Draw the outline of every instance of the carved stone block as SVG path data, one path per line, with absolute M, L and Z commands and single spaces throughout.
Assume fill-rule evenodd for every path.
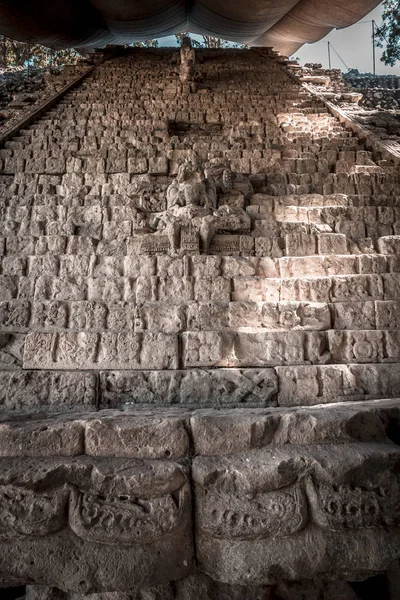
M 58 416 L 52 419 L 46 418 L 39 414 L 35 419 L 31 414 L 25 420 L 9 415 L 2 417 L 0 424 L 0 457 L 14 457 L 18 456 L 37 457 L 77 456 L 83 454 L 85 449 L 84 436 L 84 421 L 76 417 Z
M 31 309 L 30 303 L 26 301 L 11 300 L 7 302 L 0 302 L 0 327 L 2 331 L 16 331 L 27 328 L 29 324 Z
M 11 371 L 0 371 L 0 406 L 2 410 L 36 409 L 45 407 L 61 411 L 68 410 L 72 407 L 90 410 L 96 406 L 96 375 L 79 373 L 39 371 L 15 370 Z
M 167 235 L 161 235 L 145 234 L 147 235 L 137 236 L 137 242 L 138 246 L 137 250 L 139 254 L 149 255 L 169 253 L 172 249 L 169 239 Z
M 148 587 L 184 577 L 191 570 L 193 551 L 191 515 L 191 496 L 187 470 L 173 461 L 142 461 L 130 459 L 97 459 L 82 457 L 78 459 L 0 459 L 0 495 L 2 499 L 0 514 L 0 536 L 7 547 L 0 559 L 2 573 L 21 580 L 51 585 L 81 593 L 115 589 L 129 591 L 133 586 Z M 118 557 L 117 563 L 113 562 L 111 556 Z M 66 564 L 70 567 L 66 570 L 61 567 Z
M 332 305 L 334 313 L 334 328 L 341 330 L 349 329 L 350 330 L 354 329 L 367 330 L 375 328 L 375 304 L 371 301 L 364 302 L 354 302 L 336 303 Z
M 155 333 L 136 334 L 132 333 L 105 333 L 101 334 L 80 332 L 81 333 L 61 333 L 57 334 L 29 333 L 26 339 L 24 351 L 24 368 L 81 369 L 94 369 L 122 367 L 130 369 L 141 368 L 141 365 L 154 369 L 178 368 L 178 344 L 177 337 L 171 334 Z
M 295 446 L 277 447 L 229 457 L 196 457 L 193 462 L 193 476 L 195 484 L 198 557 L 203 569 L 210 577 L 240 584 L 251 581 L 258 584 L 274 584 L 278 579 L 328 577 L 332 573 L 359 573 L 399 556 L 399 548 L 395 541 L 400 539 L 398 512 L 398 479 L 397 468 L 400 452 L 388 444 L 354 444 L 349 445 Z M 357 563 L 351 568 L 349 560 L 357 552 Z M 315 548 L 325 548 L 316 558 Z M 387 548 L 381 549 L 385 539 Z M 287 550 L 295 548 L 294 555 Z
M 226 332 L 205 331 L 203 332 L 187 332 L 182 334 L 183 346 L 183 364 L 187 367 L 210 367 L 214 366 L 235 367 L 253 367 L 272 366 L 284 364 L 292 364 L 323 363 L 329 360 L 324 333 L 292 331 L 288 332 Z
M 384 365 L 359 364 L 347 365 L 303 366 L 287 366 L 277 367 L 276 371 L 279 379 L 279 388 L 278 403 L 282 406 L 295 406 L 369 399 L 370 398 L 390 398 L 397 397 L 400 392 L 400 371 L 398 363 Z
M 334 362 L 339 363 L 368 363 L 383 362 L 385 354 L 384 343 L 384 333 L 380 331 L 328 331 L 329 347 Z M 393 357 L 395 361 L 397 357 Z
M 121 419 L 121 413 L 111 416 L 106 413 L 99 414 L 97 418 L 87 420 L 85 426 L 85 453 L 92 456 L 104 456 L 142 458 L 178 458 L 188 456 L 190 449 L 190 441 L 186 430 L 184 418 L 168 416 L 144 415 L 144 416 L 136 414 L 131 416 L 129 412 L 123 414 Z
M 231 235 L 215 235 L 212 241 L 210 250 L 212 254 L 228 256 L 231 255 L 250 255 L 253 253 L 254 245 L 254 238 L 249 236 Z
M 119 407 L 125 403 L 129 405 L 148 405 L 169 406 L 173 405 L 206 406 L 267 406 L 274 402 L 274 398 L 278 390 L 276 375 L 272 369 L 220 369 L 216 370 L 158 371 L 153 372 L 147 371 L 126 372 L 122 371 L 104 372 L 100 375 L 101 403 L 102 408 Z

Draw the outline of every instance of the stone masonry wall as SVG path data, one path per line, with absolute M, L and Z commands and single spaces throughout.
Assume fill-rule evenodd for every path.
M 207 599 L 217 592 L 259 599 L 281 585 L 281 598 L 298 581 L 309 580 L 305 597 L 329 600 L 334 580 L 346 600 L 353 594 L 346 582 L 397 570 L 399 565 L 400 228 L 399 167 L 372 152 L 295 79 L 271 51 L 263 57 L 249 50 L 197 51 L 194 81 L 181 81 L 178 52 L 171 50 L 128 50 L 104 62 L 41 119 L 4 144 L 0 152 L 0 571 L 3 585 L 27 584 L 82 595 L 143 590 L 156 586 L 199 586 Z

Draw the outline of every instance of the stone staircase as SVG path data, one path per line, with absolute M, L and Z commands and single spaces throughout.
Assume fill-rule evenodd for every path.
M 109 585 L 86 564 L 69 585 L 63 574 L 58 585 L 80 592 L 125 589 L 163 581 L 185 577 L 191 570 L 190 493 L 184 480 L 190 476 L 185 465 L 172 474 L 172 459 L 196 458 L 193 475 L 200 524 L 197 556 L 201 570 L 217 581 L 239 586 L 272 584 L 283 579 L 364 577 L 395 565 L 397 533 L 390 519 L 396 502 L 388 498 L 387 539 L 378 521 L 328 521 L 316 511 L 311 542 L 305 542 L 306 504 L 301 491 L 275 494 L 279 507 L 295 506 L 281 535 L 267 519 L 263 522 L 231 494 L 261 496 L 262 511 L 270 506 L 264 496 L 306 478 L 301 459 L 312 469 L 332 469 L 325 482 L 330 498 L 338 494 L 346 507 L 361 501 L 363 486 L 378 486 L 380 474 L 390 488 L 398 438 L 400 379 L 400 171 L 345 128 L 272 57 L 263 59 L 248 50 L 200 51 L 194 94 L 180 84 L 175 52 L 166 49 L 127 52 L 100 65 L 44 117 L 0 149 L 0 397 L 6 440 L 0 455 L 18 457 L 21 442 L 38 469 L 39 457 L 80 456 L 142 460 L 160 460 L 153 476 L 164 482 L 177 503 L 181 552 L 158 540 L 153 544 L 166 566 L 155 578 L 157 563 L 145 550 L 129 571 L 129 552 L 122 550 L 123 578 L 109 571 Z M 227 163 L 234 175 L 233 187 L 250 224 L 245 234 L 222 233 L 208 252 L 142 249 L 139 215 L 150 222 L 167 211 L 166 193 L 184 160 L 195 158 L 204 163 Z M 109 561 L 109 543 L 131 544 L 133 539 L 97 529 L 71 521 L 74 534 L 97 546 L 94 565 Z M 55 586 L 58 568 L 56 562 L 46 578 L 33 569 L 29 580 Z M 69 462 L 67 485 L 85 487 Z M 125 485 L 143 495 L 144 473 Z M 312 545 L 334 557 L 313 564 Z M 354 552 L 360 564 L 350 568 L 337 550 L 347 534 L 343 556 L 350 562 Z M 62 431 L 61 446 L 41 431 Z M 250 461 L 256 477 L 272 481 L 255 484 L 246 461 Z M 57 479 L 61 466 L 51 464 L 47 473 Z M 94 461 L 105 480 L 113 474 Z M 286 553 L 292 538 L 296 549 L 289 561 Z M 271 475 L 265 465 L 276 459 L 278 465 Z M 158 523 L 155 530 L 160 537 L 169 529 Z M 367 468 L 375 459 L 378 466 L 372 477 Z M 311 505 L 320 491 L 307 492 Z M 361 541 L 371 554 L 354 549 Z M 237 409 L 223 413 L 201 409 Z M 43 439 L 41 455 L 34 440 Z M 108 502 L 105 492 L 95 506 Z M 121 408 L 127 413 L 102 410 Z
M 232 404 L 232 394 L 194 396 L 180 395 L 181 379 L 229 382 L 234 377 L 240 389 L 244 369 L 257 369 L 257 379 L 268 382 L 268 395 L 259 394 L 255 406 L 309 404 L 347 399 L 394 397 L 400 393 L 400 348 L 396 322 L 400 296 L 398 169 L 365 150 L 364 144 L 337 122 L 324 107 L 291 80 L 279 63 L 255 58 L 251 52 L 226 51 L 222 57 L 205 50 L 198 68 L 199 92 L 191 95 L 180 88 L 172 51 L 139 52 L 108 60 L 37 123 L 6 144 L 0 154 L 3 171 L 1 182 L 1 295 L 0 316 L 4 342 L 2 352 L 4 401 L 9 409 L 9 381 L 31 379 L 30 407 L 53 404 L 54 394 L 42 393 L 58 369 L 69 380 L 67 405 L 79 408 L 87 380 L 94 382 L 93 408 L 104 405 L 103 382 L 116 377 L 133 404 L 164 403 L 163 392 L 134 393 L 145 370 L 172 371 L 158 374 L 175 388 L 168 402 L 201 406 Z M 153 215 L 165 209 L 165 193 L 179 163 L 195 153 L 203 161 L 229 160 L 232 170 L 248 175 L 245 209 L 252 222 L 247 249 L 226 255 L 139 255 L 135 231 L 138 209 Z M 324 392 L 324 378 L 337 382 Z M 240 394 L 239 405 L 246 402 L 246 394 Z M 112 404 L 118 406 L 118 391 Z

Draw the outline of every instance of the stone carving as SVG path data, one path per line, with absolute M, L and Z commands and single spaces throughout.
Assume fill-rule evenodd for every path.
M 190 510 L 190 491 L 186 484 L 180 489 L 170 494 L 155 498 L 140 498 L 129 492 L 122 494 L 75 491 L 71 494 L 70 507 L 70 526 L 77 535 L 87 540 L 105 544 L 131 544 L 155 539 L 163 535 L 172 533 L 186 523 L 188 510 Z
M 214 180 L 216 187 L 220 205 L 227 205 L 242 208 L 245 206 L 245 201 L 249 201 L 254 192 L 253 188 L 248 178 L 241 173 L 232 171 L 228 162 L 221 162 L 217 160 L 212 160 L 206 164 L 206 176 Z
M 125 406 L 143 405 L 226 406 L 267 406 L 273 403 L 277 390 L 277 379 L 272 369 L 227 369 L 209 370 L 199 369 L 194 369 L 171 371 L 140 371 L 127 373 L 123 371 L 102 372 L 100 386 L 102 397 L 101 405 L 103 408 L 120 407 L 122 402 Z
M 218 188 L 223 190 L 223 195 L 219 208 L 217 197 L 217 187 L 213 176 L 208 177 L 205 168 L 198 162 L 187 160 L 179 168 L 176 178 L 167 189 L 167 210 L 153 218 L 150 223 L 157 234 L 147 235 L 141 243 L 140 252 L 151 254 L 170 250 L 174 253 L 196 253 L 199 249 L 199 240 L 202 252 L 215 252 L 215 247 L 211 249 L 211 244 L 216 232 L 227 232 L 250 233 L 251 219 L 243 209 L 244 203 L 244 196 L 241 191 L 232 189 L 232 174 L 230 169 L 224 168 Z M 253 239 L 242 243 L 239 238 L 230 244 L 232 253 L 250 253 L 253 248 Z
M 170 59 L 180 55 L 172 50 L 121 49 L 42 118 L 0 149 L 0 456 L 0 577 L 51 585 L 81 594 L 115 591 L 139 595 L 142 587 L 181 581 L 192 568 L 193 536 L 201 572 L 233 586 L 226 598 L 247 597 L 247 587 L 262 584 L 284 587 L 287 581 L 348 577 L 359 579 L 397 565 L 400 549 L 398 459 L 399 400 L 400 388 L 400 223 L 398 158 L 386 146 L 358 138 L 291 77 L 265 50 L 261 60 L 253 52 L 231 49 L 193 50 L 186 38 L 181 49 L 181 75 Z M 180 595 L 218 598 L 218 588 Z M 178 583 L 171 583 L 168 592 L 179 596 Z
M 249 255 L 252 253 L 254 246 L 254 238 L 242 235 L 220 235 L 216 234 L 213 238 L 211 246 L 211 253 L 214 254 L 226 256 L 233 255 Z
M 22 362 L 22 352 L 24 341 L 24 336 L 18 335 L 13 335 L 4 333 L 0 333 L 0 367 L 6 368 L 11 367 L 20 366 Z
M 74 405 L 85 406 L 89 411 L 96 403 L 97 378 L 95 374 L 63 372 L 18 370 L 10 370 L 0 371 L 0 407 L 9 410 L 33 409 L 41 407 L 54 407 L 58 410 L 67 409 Z
M 253 539 L 271 536 L 285 536 L 294 534 L 306 525 L 308 518 L 307 504 L 305 494 L 299 486 L 292 486 L 283 490 L 279 490 L 253 495 L 243 496 L 212 493 L 204 494 L 203 490 L 198 492 L 198 505 L 202 521 L 202 529 L 213 536 L 231 539 Z
M 182 83 L 191 83 L 194 81 L 195 65 L 195 51 L 192 46 L 190 36 L 184 36 L 182 40 L 180 51 L 180 57 L 181 61 L 180 66 L 180 79 Z
M 180 167 L 176 178 L 167 190 L 167 210 L 161 215 L 156 223 L 157 229 L 163 231 L 169 238 L 171 247 L 176 251 L 179 247 L 181 228 L 194 228 L 200 235 L 204 251 L 208 250 L 210 242 L 215 232 L 213 213 L 216 208 L 217 200 L 215 186 L 213 180 L 207 179 L 203 168 L 200 163 L 195 163 L 191 161 L 185 161 Z
M 363 482 L 363 485 L 354 485 L 344 484 L 330 485 L 310 479 L 307 483 L 307 491 L 311 501 L 314 520 L 322 527 L 337 531 L 349 529 L 367 529 L 379 527 L 393 527 L 400 526 L 400 484 L 398 478 L 394 475 L 387 477 L 387 481 L 380 484 L 376 483 Z
M 56 489 L 43 492 L 38 492 L 25 488 L 8 485 L 1 485 L 0 490 L 0 539 L 7 539 L 28 536 L 40 537 L 54 533 L 64 528 L 67 523 L 67 508 L 70 488 L 66 485 Z
M 152 333 L 136 333 L 125 332 L 119 333 L 105 332 L 101 334 L 81 332 L 77 333 L 67 333 L 63 332 L 55 334 L 37 333 L 29 333 L 25 344 L 24 357 L 24 368 L 80 369 L 88 369 L 111 368 L 122 365 L 129 369 L 140 369 L 143 365 L 158 369 L 170 368 L 175 370 L 178 365 L 178 337 L 172 334 Z

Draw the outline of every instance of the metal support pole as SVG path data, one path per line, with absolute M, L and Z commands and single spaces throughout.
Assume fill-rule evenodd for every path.
M 373 57 L 373 74 L 376 75 L 376 65 L 375 46 L 375 22 L 376 21 L 372 20 L 372 39 Z
M 28 45 L 28 65 L 27 70 L 28 78 L 30 75 L 30 69 L 31 51 L 31 43 L 29 40 Z
M 328 40 L 327 44 L 328 52 L 328 59 L 329 69 L 331 69 L 331 56 L 330 47 L 330 43 Z

